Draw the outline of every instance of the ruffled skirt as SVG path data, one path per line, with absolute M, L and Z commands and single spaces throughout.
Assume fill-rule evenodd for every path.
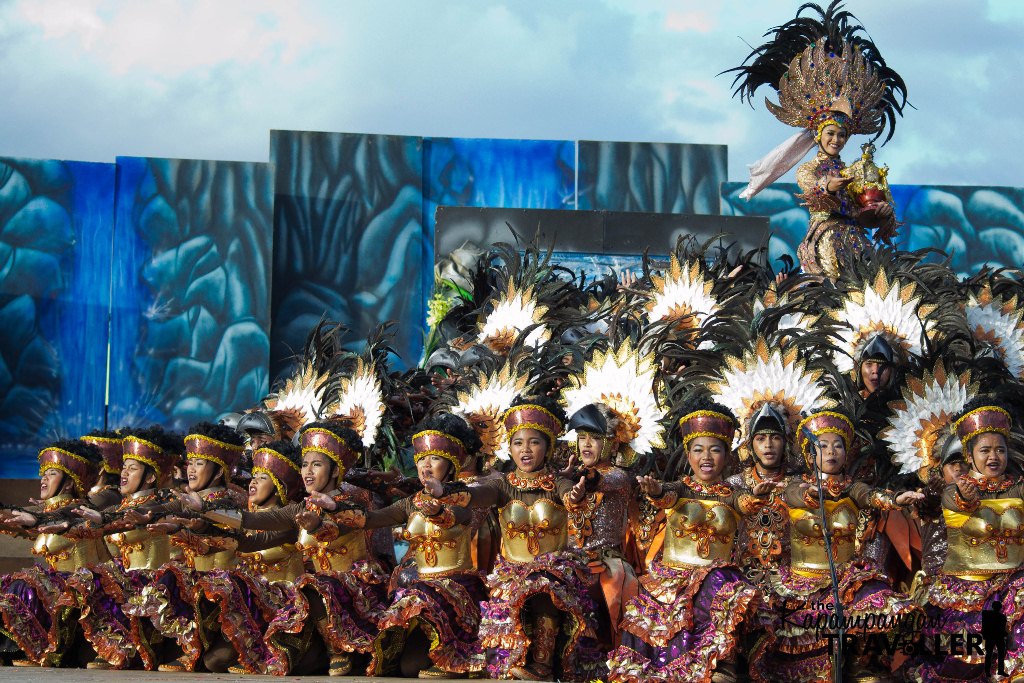
M 592 579 L 590 571 L 583 560 L 566 551 L 539 555 L 533 563 L 509 562 L 499 555 L 493 572 L 486 579 L 490 599 L 481 606 L 480 643 L 487 652 L 487 670 L 492 678 L 507 677 L 509 669 L 526 664 L 530 640 L 524 620 L 526 602 L 535 596 L 546 595 L 562 615 L 561 636 L 557 642 L 555 676 L 560 680 L 591 680 L 602 677 L 605 666 L 604 658 L 597 646 L 596 605 L 590 593 Z
M 769 634 L 760 640 L 751 659 L 751 676 L 767 680 L 785 680 L 793 683 L 828 682 L 833 680 L 833 657 L 828 636 L 837 632 L 832 585 L 829 575 L 807 577 L 792 573 L 789 567 L 782 566 L 770 600 L 775 609 L 775 623 Z M 866 638 L 877 634 L 897 650 L 923 617 L 921 610 L 909 597 L 892 589 L 887 577 L 870 562 L 856 560 L 839 567 L 838 588 L 844 621 L 848 626 L 847 633 L 857 637 L 861 646 L 866 645 Z M 894 657 L 886 652 L 878 656 L 847 652 L 846 659 L 857 669 L 880 667 L 887 670 Z
M 655 561 L 651 563 L 648 574 L 640 578 L 640 594 L 627 604 L 621 625 L 622 645 L 610 654 L 608 680 L 626 683 L 657 681 L 685 683 L 710 681 L 718 663 L 737 654 L 741 627 L 755 621 L 762 599 L 761 592 L 747 581 L 738 569 L 720 562 L 704 567 L 676 568 Z
M 908 678 L 922 683 L 961 681 L 989 681 L 986 671 L 986 654 L 990 655 L 990 674 L 998 672 L 1000 654 L 991 634 L 986 634 L 982 623 L 987 611 L 988 619 L 998 626 L 1005 622 L 1002 634 L 1005 638 L 1005 672 L 1011 678 L 1024 674 L 1024 570 L 1012 573 L 998 574 L 985 581 L 975 581 L 944 574 L 938 575 L 925 592 L 925 620 Z M 951 637 L 959 636 L 961 654 L 953 655 Z M 998 600 L 1002 606 L 997 613 L 994 604 Z
M 68 574 L 41 567 L 32 567 L 0 577 L 0 612 L 5 632 L 28 659 L 40 664 L 59 667 L 61 659 L 71 644 L 77 625 L 77 612 L 72 619 L 72 610 L 61 609 L 57 601 L 65 589 Z

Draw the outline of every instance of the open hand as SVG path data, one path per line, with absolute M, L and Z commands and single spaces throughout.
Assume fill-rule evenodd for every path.
M 762 496 L 784 487 L 784 482 L 762 481 L 754 485 L 752 489 L 753 496 Z
M 896 504 L 902 506 L 922 502 L 926 497 L 924 493 L 916 491 L 905 491 L 896 496 L 895 499 Z
M 656 498 L 661 496 L 663 492 L 663 487 L 662 482 L 649 475 L 646 475 L 636 478 L 640 489 L 645 495 Z
M 442 498 L 444 494 L 443 484 L 435 478 L 430 477 L 423 482 L 424 492 L 433 498 Z
M 145 525 L 146 530 L 154 534 L 173 534 L 179 532 L 181 528 L 177 525 L 167 521 L 162 521 Z
M 299 527 L 309 532 L 315 531 L 321 524 L 321 520 L 320 516 L 313 512 L 308 510 L 303 510 L 296 515 L 295 519 Z
M 961 497 L 965 502 L 972 503 L 978 501 L 980 497 L 980 493 L 977 484 L 972 477 L 964 476 L 957 481 L 957 487 Z
M 98 525 L 102 523 L 102 515 L 99 511 L 86 507 L 80 506 L 71 511 L 72 513 L 92 524 Z
M 196 492 L 190 491 L 183 491 L 175 490 L 174 494 L 184 507 L 195 512 L 201 512 L 203 508 L 203 502 L 201 497 Z
M 581 476 L 578 482 L 573 486 L 568 495 L 570 501 L 575 504 L 578 504 L 584 500 L 586 493 L 586 476 Z
M 330 496 L 322 492 L 316 492 L 309 494 L 307 499 L 310 503 L 317 506 L 326 511 L 334 511 L 337 507 L 335 500 Z

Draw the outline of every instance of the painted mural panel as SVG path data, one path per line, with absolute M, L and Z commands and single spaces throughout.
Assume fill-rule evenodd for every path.
M 578 152 L 578 209 L 590 210 L 635 211 L 687 214 L 721 214 L 719 187 L 727 178 L 727 148 L 723 145 L 580 141 Z
M 351 342 L 355 345 L 379 322 L 389 320 L 416 321 L 425 319 L 424 269 L 429 270 L 430 249 L 423 239 L 422 139 L 411 137 L 284 131 L 271 132 L 271 158 L 275 169 L 271 376 L 276 377 L 288 368 L 291 358 L 302 349 L 307 334 L 323 316 L 343 322 L 352 329 Z M 393 347 L 407 364 L 416 364 L 422 343 L 422 332 L 415 324 L 402 324 Z
M 124 157 L 118 159 L 119 174 L 114 255 L 109 425 L 156 423 L 180 430 L 197 421 L 254 405 L 268 390 L 272 215 L 272 177 L 268 164 Z
M 36 454 L 45 441 L 75 435 L 103 425 L 113 197 L 115 189 L 114 164 L 0 158 L 0 330 L 0 470 L 0 478 L 34 477 L 37 473 Z
M 952 266 L 963 276 L 975 273 L 987 264 L 993 266 L 1024 266 L 1024 188 L 895 185 L 891 188 L 896 207 L 897 218 L 905 223 L 895 243 L 902 249 L 934 248 L 952 255 Z M 725 183 L 722 188 L 723 212 L 732 215 L 760 215 L 769 217 L 772 231 L 769 256 L 774 261 L 784 254 L 796 260 L 796 249 L 807 230 L 808 214 L 795 195 L 800 192 L 795 183 L 781 183 L 770 186 L 749 201 L 739 198 L 745 183 Z

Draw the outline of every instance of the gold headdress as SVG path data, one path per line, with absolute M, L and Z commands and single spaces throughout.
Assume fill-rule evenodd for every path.
M 951 437 L 951 426 L 955 417 L 962 412 L 970 399 L 978 390 L 978 384 L 971 382 L 970 371 L 958 376 L 948 373 L 940 360 L 931 372 L 926 372 L 923 379 L 908 377 L 904 386 L 902 400 L 890 404 L 892 411 L 888 425 L 878 436 L 885 441 L 895 464 L 899 466 L 901 474 L 916 473 L 921 480 L 927 482 L 931 468 L 941 465 L 941 453 L 945 438 Z
M 671 321 L 677 330 L 699 330 L 706 319 L 718 311 L 720 306 L 713 294 L 714 283 L 704 275 L 702 263 L 694 259 L 687 262 L 681 262 L 674 251 L 670 257 L 669 269 L 665 275 L 651 275 L 654 289 L 648 293 L 649 300 L 644 307 L 648 313 L 650 322 Z
M 522 343 L 527 346 L 537 347 L 549 339 L 550 334 L 543 322 L 548 307 L 538 304 L 532 285 L 520 289 L 511 279 L 492 310 L 481 323 L 478 341 L 497 353 L 506 353 L 516 342 L 521 334 L 529 328 L 533 328 Z
M 906 87 L 901 77 L 886 64 L 878 49 L 849 12 L 842 10 L 840 0 L 835 0 L 824 10 L 811 2 L 802 5 L 796 18 L 769 31 L 770 40 L 753 50 L 741 66 L 728 70 L 737 74 L 734 83 L 734 94 L 751 103 L 758 88 L 765 84 L 778 92 L 778 104 L 765 99 L 767 108 L 779 121 L 802 130 L 751 167 L 751 182 L 741 196 L 749 198 L 789 171 L 813 147 L 822 128 L 830 122 L 843 126 L 849 134 L 866 134 L 878 137 L 888 130 L 886 141 L 892 137 L 896 120 L 906 103 Z M 818 17 L 800 16 L 806 9 L 817 13 Z
M 630 464 L 635 457 L 665 446 L 664 431 L 661 421 L 665 416 L 665 410 L 660 406 L 655 393 L 658 368 L 653 351 L 642 354 L 627 340 L 616 349 L 596 353 L 585 365 L 581 373 L 570 377 L 570 384 L 561 392 L 567 413 L 571 415 L 591 404 L 605 404 L 616 419 L 614 439 L 620 446 L 625 464 Z

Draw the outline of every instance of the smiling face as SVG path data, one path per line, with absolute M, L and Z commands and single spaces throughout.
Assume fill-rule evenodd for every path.
M 696 479 L 705 483 L 713 483 L 721 480 L 721 475 L 725 467 L 729 450 L 723 441 L 714 437 L 701 436 L 693 439 L 689 444 L 687 452 L 687 459 Z
M 446 459 L 437 455 L 427 455 L 420 458 L 416 463 L 417 474 L 420 482 L 424 484 L 430 479 L 435 479 L 441 482 L 445 480 L 452 468 L 451 463 Z
M 272 477 L 267 472 L 255 472 L 250 481 L 248 491 L 248 500 L 251 505 L 263 507 L 275 502 L 277 490 Z
M 817 467 L 826 475 L 837 475 L 843 472 L 846 462 L 846 449 L 844 441 L 840 435 L 833 433 L 825 433 L 818 436 L 818 447 L 815 457 Z
M 194 492 L 198 492 L 222 483 L 222 475 L 220 466 L 212 461 L 201 458 L 190 458 L 186 462 L 186 474 L 188 489 Z
M 511 456 L 518 469 L 522 472 L 528 473 L 537 471 L 544 467 L 548 448 L 547 437 L 540 431 L 528 428 L 523 428 L 512 434 L 510 441 L 510 450 Z
M 65 475 L 61 470 L 54 468 L 47 468 L 40 476 L 40 500 L 46 500 L 59 494 L 63 488 Z
M 332 491 L 337 486 L 338 468 L 337 464 L 324 454 L 312 450 L 303 455 L 301 469 L 301 475 L 307 493 Z
M 998 477 L 1005 472 L 1008 461 L 1006 439 L 1002 434 L 994 433 L 985 433 L 972 440 L 971 451 L 972 469 L 986 477 Z
M 831 156 L 838 156 L 847 142 L 848 136 L 846 129 L 835 124 L 829 124 L 823 128 L 820 135 L 819 144 L 820 150 Z
M 586 467 L 593 467 L 603 460 L 606 438 L 593 433 L 583 431 L 577 433 L 577 443 L 580 457 L 582 464 Z
M 781 467 L 785 448 L 785 441 L 782 434 L 772 432 L 763 432 L 754 434 L 751 443 L 756 462 L 766 470 L 776 470 Z
M 155 475 L 151 470 L 147 470 L 146 464 L 136 460 L 128 458 L 124 460 L 120 476 L 119 492 L 124 496 L 128 496 L 138 492 L 155 487 Z
M 892 377 L 892 366 L 883 361 L 875 360 L 864 360 L 861 365 L 861 380 L 866 390 L 872 393 L 882 388 L 887 387 Z

